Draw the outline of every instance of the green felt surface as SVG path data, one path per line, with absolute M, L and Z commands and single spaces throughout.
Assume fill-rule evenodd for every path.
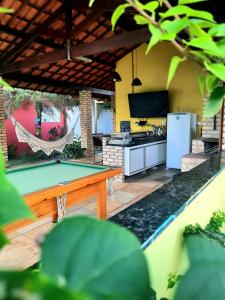
M 7 172 L 7 177 L 11 183 L 15 186 L 22 195 L 37 191 L 53 186 L 60 184 L 66 181 L 70 181 L 104 171 L 108 169 L 107 167 L 73 163 L 62 162 L 58 164 L 56 163 L 47 163 L 34 166 L 30 167 L 20 168 L 8 171 Z

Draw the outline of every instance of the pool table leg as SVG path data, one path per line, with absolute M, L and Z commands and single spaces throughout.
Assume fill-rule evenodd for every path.
M 107 210 L 106 203 L 107 199 L 106 186 L 106 180 L 99 182 L 99 191 L 97 199 L 97 215 L 99 219 L 106 219 L 107 217 Z

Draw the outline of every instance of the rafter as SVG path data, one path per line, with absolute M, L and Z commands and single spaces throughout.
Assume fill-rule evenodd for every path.
M 5 25 L 1 25 L 0 23 L 0 32 L 3 32 L 26 40 L 28 38 L 28 34 L 26 32 L 17 30 L 17 29 L 12 28 Z M 49 40 L 39 37 L 36 40 L 36 42 L 42 45 L 55 49 L 59 50 L 60 49 L 64 49 L 64 46 L 55 43 L 51 40 Z M 99 58 L 91 56 L 86 56 L 89 58 L 93 60 L 93 62 L 95 62 L 99 64 L 106 65 L 104 66 L 115 68 L 115 64 L 114 63 L 110 63 Z M 66 39 L 66 36 L 65 37 Z
M 12 35 L 16 37 L 18 37 L 24 40 L 27 40 L 29 37 L 29 33 L 28 35 L 25 31 L 21 31 L 10 27 L 5 25 L 0 24 L 0 32 L 3 32 Z M 54 41 L 45 39 L 40 37 L 39 36 L 36 40 L 37 43 L 50 47 L 54 49 L 63 49 L 64 47 L 60 45 L 55 43 Z
M 107 8 L 106 7 L 96 11 L 92 11 L 83 21 L 70 30 L 68 30 L 68 23 L 66 26 L 67 30 L 65 31 L 69 31 L 69 34 L 71 38 L 75 38 L 77 36 L 81 33 L 86 31 L 90 25 L 96 21 L 102 16 L 104 15 L 104 14 L 107 10 Z M 64 32 L 57 30 L 55 30 L 43 28 L 41 30 L 41 34 L 45 35 L 54 39 L 61 40 L 65 42 L 67 36 L 66 32 Z
M 73 57 L 75 57 L 99 54 L 108 51 L 110 51 L 124 47 L 131 47 L 137 44 L 145 42 L 149 39 L 149 33 L 148 29 L 144 28 L 143 29 L 139 29 L 131 32 L 127 32 L 116 35 L 110 38 L 98 40 L 91 43 L 78 45 L 71 48 L 71 53 Z M 3 73 L 8 73 L 20 70 L 26 68 L 31 68 L 42 65 L 57 62 L 61 60 L 65 60 L 66 56 L 66 50 L 57 50 L 52 53 L 29 58 L 25 60 L 21 61 L 15 62 L 10 63 L 3 66 Z
M 78 85 L 60 81 L 56 80 L 53 80 L 45 78 L 41 78 L 39 77 L 26 74 L 21 75 L 20 73 L 14 73 L 10 74 L 6 74 L 4 77 L 6 80 L 10 80 L 26 82 L 26 83 L 43 85 L 66 89 L 68 89 L 72 91 L 75 91 L 88 90 L 96 94 L 108 96 L 110 96 L 114 95 L 114 92 L 109 90 L 99 89 L 99 88 L 82 85 Z

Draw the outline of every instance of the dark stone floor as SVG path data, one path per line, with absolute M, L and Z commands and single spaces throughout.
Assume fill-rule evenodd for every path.
M 211 178 L 219 171 L 220 167 L 218 167 L 218 156 L 216 155 L 210 157 L 207 161 L 188 172 L 178 174 L 173 177 L 172 181 L 164 185 L 163 187 L 147 196 L 138 202 L 129 207 L 111 218 L 110 220 L 123 226 L 130 230 L 138 237 L 142 244 L 149 240 L 149 239 L 164 222 L 172 215 L 176 214 L 189 199 Z

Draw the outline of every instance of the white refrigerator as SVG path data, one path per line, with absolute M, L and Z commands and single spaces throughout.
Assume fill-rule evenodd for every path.
M 197 118 L 197 114 L 187 113 L 170 113 L 167 117 L 167 160 L 166 164 L 167 168 L 181 169 L 181 162 L 182 156 L 191 152 L 192 139 L 196 132 Z

